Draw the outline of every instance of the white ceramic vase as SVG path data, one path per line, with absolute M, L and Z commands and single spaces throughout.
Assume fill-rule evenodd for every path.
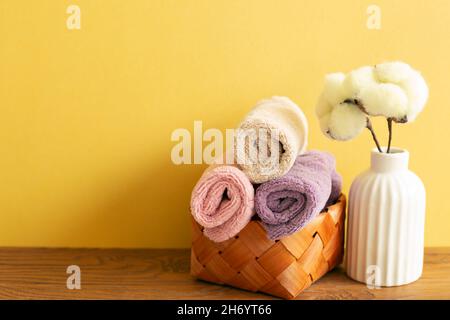
M 358 176 L 353 182 L 350 189 L 349 202 L 346 268 L 348 276 L 358 281 L 377 286 L 396 286 L 406 284 L 416 280 L 422 275 L 423 257 L 425 206 L 425 191 L 422 181 L 412 172 L 408 170 L 409 152 L 398 148 L 391 148 L 391 153 L 381 153 L 374 149 L 371 154 L 371 165 L 369 169 Z

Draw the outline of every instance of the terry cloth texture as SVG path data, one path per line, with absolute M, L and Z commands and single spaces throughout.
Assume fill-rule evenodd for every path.
M 298 156 L 291 170 L 284 176 L 262 184 L 257 188 L 255 198 L 255 206 L 256 212 L 261 219 L 270 239 L 277 239 L 289 235 L 297 231 L 318 215 L 327 204 L 335 202 L 341 191 L 341 180 L 339 175 L 334 173 L 335 169 L 335 158 L 330 154 L 325 152 L 315 151 L 311 151 L 299 156 Z
M 297 156 L 305 152 L 307 144 L 308 126 L 306 118 L 301 109 L 287 97 L 274 97 L 261 101 L 250 111 L 239 126 L 235 143 L 235 148 L 234 152 L 237 163 L 240 167 L 253 183 L 262 183 L 282 176 L 287 173 L 294 163 Z
M 203 174 L 197 183 L 193 190 L 191 198 L 191 213 L 196 221 L 204 227 L 204 234 L 213 241 L 218 242 L 224 241 L 234 236 L 241 231 L 250 220 L 254 213 L 254 187 L 244 173 L 236 167 L 225 165 L 211 165 Z

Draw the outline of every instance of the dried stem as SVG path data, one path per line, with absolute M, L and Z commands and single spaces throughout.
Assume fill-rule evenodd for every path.
M 369 117 L 367 117 L 367 123 L 366 125 L 367 129 L 371 132 L 372 136 L 373 139 L 379 152 L 382 153 L 382 151 L 379 143 L 375 133 L 373 129 L 372 124 Z
M 389 137 L 388 142 L 387 153 L 390 153 L 390 150 L 392 138 L 392 123 L 393 119 L 392 118 L 388 118 L 387 121 L 388 125 Z

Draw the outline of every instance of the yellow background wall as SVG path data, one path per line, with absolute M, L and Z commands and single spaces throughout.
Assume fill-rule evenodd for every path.
M 350 70 L 361 65 L 373 64 L 387 60 L 400 59 L 421 70 L 428 82 L 431 94 L 427 107 L 415 123 L 394 128 L 394 145 L 406 148 L 411 152 L 410 166 L 425 182 L 427 193 L 426 246 L 450 246 L 449 180 L 450 92 L 448 76 L 450 69 L 450 1 L 376 0 L 382 11 L 381 30 L 369 30 L 366 26 L 368 1 L 268 0 L 156 0 L 37 1 L 1 0 L 0 9 L 0 246 L 179 247 L 189 247 L 190 222 L 188 207 L 191 189 L 205 166 L 197 165 L 176 166 L 171 163 L 170 152 L 175 143 L 170 141 L 171 132 L 177 128 L 193 129 L 193 120 L 203 120 L 203 128 L 233 128 L 252 105 L 261 98 L 276 94 L 289 96 L 303 108 L 310 122 L 310 147 L 328 150 L 335 154 L 347 190 L 353 178 L 368 166 L 372 141 L 367 131 L 353 141 L 344 143 L 328 140 L 320 132 L 313 110 L 325 73 Z M 81 30 L 68 30 L 66 9 L 71 3 L 81 7 Z M 378 121 L 374 124 L 381 140 L 386 142 L 385 123 Z

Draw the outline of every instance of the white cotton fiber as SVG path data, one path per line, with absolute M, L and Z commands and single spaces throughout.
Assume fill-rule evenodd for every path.
M 345 73 L 334 73 L 326 75 L 325 80 L 323 94 L 328 103 L 332 105 L 340 103 L 345 100 L 345 94 L 342 87 L 342 84 L 345 78 Z
M 414 120 L 424 107 L 428 97 L 428 88 L 422 76 L 407 64 L 399 61 L 380 63 L 374 67 L 367 66 L 359 68 L 349 73 L 343 82 L 343 90 L 348 99 L 357 99 L 367 114 L 371 116 L 383 116 L 387 118 L 394 118 L 395 121 L 402 122 L 408 122 Z
M 329 129 L 328 124 L 329 126 L 329 121 L 331 114 L 332 113 L 327 113 L 329 114 L 326 114 L 321 117 L 319 117 L 319 122 L 320 128 L 323 134 L 329 137 L 330 138 L 332 138 L 330 134 L 329 133 Z
M 408 122 L 414 121 L 417 116 L 423 109 L 427 101 L 429 93 L 428 87 L 424 79 L 420 73 L 414 70 L 413 70 L 410 77 L 402 82 L 401 86 L 403 89 L 409 100 L 408 110 L 406 114 Z
M 353 138 L 359 134 L 366 126 L 366 117 L 354 104 L 342 103 L 335 106 L 330 116 L 328 123 L 328 135 L 337 140 L 348 140 Z
M 373 67 L 365 66 L 367 67 L 362 67 L 348 73 L 343 82 L 343 89 L 344 93 L 347 98 L 352 98 L 356 96 L 363 87 L 377 83 L 374 72 Z
M 393 83 L 398 84 L 402 81 L 406 79 L 411 76 L 412 68 L 407 64 L 402 62 L 396 61 L 394 62 L 388 62 L 379 64 L 375 66 L 375 73 L 376 77 L 379 82 Z
M 355 104 L 343 103 L 348 98 L 346 97 L 343 84 L 346 78 L 345 74 L 341 73 L 334 73 L 326 75 L 323 91 L 316 106 L 316 115 L 318 116 L 321 130 L 325 135 L 333 139 L 340 140 L 348 140 L 359 134 L 366 124 L 366 116 Z
M 316 114 L 319 118 L 331 112 L 332 110 L 332 106 L 327 100 L 324 93 L 322 93 L 321 96 L 320 96 L 316 106 L 315 111 Z
M 400 119 L 406 115 L 408 104 L 408 99 L 402 88 L 394 84 L 388 83 L 381 83 L 379 84 L 373 84 L 362 88 L 359 93 L 357 98 L 363 106 L 365 111 L 369 114 L 375 116 L 384 116 L 388 118 L 393 118 Z
M 319 119 L 321 129 L 326 136 L 338 140 L 349 140 L 356 136 L 366 127 L 368 116 L 382 116 L 392 119 L 397 122 L 409 122 L 414 120 L 424 107 L 428 98 L 428 87 L 421 74 L 413 69 L 406 63 L 394 61 L 371 66 L 361 67 L 346 74 L 340 73 L 334 73 L 326 76 L 323 91 L 316 106 L 316 114 Z

